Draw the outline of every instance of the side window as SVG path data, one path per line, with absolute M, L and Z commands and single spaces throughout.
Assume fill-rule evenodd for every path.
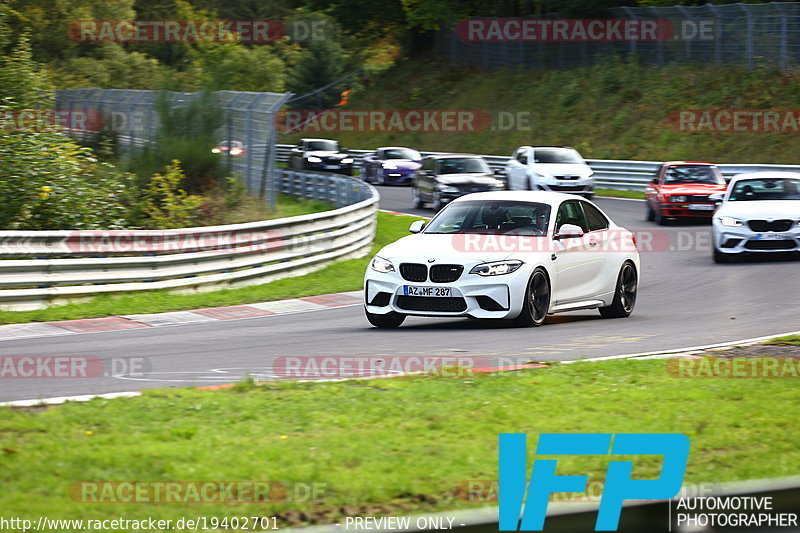
M 516 158 L 518 162 L 524 165 L 527 165 L 528 161 L 527 153 L 527 149 L 523 148 L 520 148 L 517 153 Z
M 435 169 L 435 159 L 431 158 L 426 158 L 423 163 L 421 169 L 426 171 L 431 170 L 431 171 Z
M 590 231 L 604 230 L 609 228 L 609 221 L 595 206 L 586 202 L 581 202 L 587 223 Z
M 556 231 L 560 230 L 561 227 L 566 224 L 570 224 L 578 226 L 582 228 L 584 232 L 589 231 L 583 211 L 578 200 L 569 200 L 564 202 L 563 202 L 559 208 L 556 219 Z

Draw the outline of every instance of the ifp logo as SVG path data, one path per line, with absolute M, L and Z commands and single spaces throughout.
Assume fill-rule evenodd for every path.
M 673 498 L 681 488 L 689 453 L 689 440 L 686 435 L 677 434 L 540 434 L 535 455 L 660 455 L 664 456 L 660 476 L 656 479 L 639 480 L 631 478 L 633 461 L 610 461 L 608 467 L 595 527 L 595 531 L 617 531 L 622 506 L 625 500 L 657 500 Z M 526 434 L 499 434 L 499 531 L 539 531 L 543 529 L 550 494 L 561 492 L 582 492 L 587 489 L 588 475 L 555 475 L 557 459 L 534 459 L 525 502 L 526 472 Z

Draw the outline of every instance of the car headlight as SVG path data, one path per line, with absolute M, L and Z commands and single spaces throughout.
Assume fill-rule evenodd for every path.
M 310 156 L 307 158 L 308 162 L 314 163 L 318 163 L 322 162 L 322 159 L 318 157 L 314 156 Z
M 234 156 L 239 155 L 241 154 L 243 150 L 240 148 L 234 148 L 230 149 L 229 153 Z
M 382 273 L 386 273 L 395 271 L 393 264 L 389 261 L 385 259 L 375 255 L 371 263 L 371 268 L 376 271 Z
M 740 220 L 732 217 L 726 216 L 721 216 L 716 218 L 722 225 L 730 227 L 741 227 L 744 223 Z
M 354 160 L 351 158 L 345 158 L 341 160 L 342 165 L 343 164 L 348 164 L 353 163 Z
M 670 202 L 679 203 L 685 202 L 687 201 L 687 197 L 683 195 L 677 195 L 675 196 L 670 196 L 669 199 Z
M 438 185 L 437 188 L 440 192 L 449 193 L 456 193 L 460 192 L 460 189 L 454 186 L 442 185 Z
M 477 274 L 481 276 L 492 276 L 508 274 L 518 270 L 523 264 L 523 262 L 518 260 L 506 260 L 504 261 L 488 262 L 477 265 L 471 269 L 470 274 Z
M 214 148 L 212 148 L 211 152 L 217 154 L 221 153 L 221 152 L 220 148 L 216 147 Z
M 397 164 L 393 163 L 386 163 L 382 166 L 386 169 L 391 169 L 393 170 L 398 168 Z
M 499 183 L 492 184 L 492 186 L 491 187 L 496 190 L 500 190 L 505 189 L 505 184 L 501 182 L 497 182 Z

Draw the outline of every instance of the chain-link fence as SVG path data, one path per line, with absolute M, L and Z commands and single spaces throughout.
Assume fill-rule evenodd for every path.
M 477 39 L 465 34 L 467 20 L 441 30 L 436 34 L 436 50 L 454 63 L 480 66 L 485 68 L 530 69 L 567 69 L 593 65 L 601 58 L 633 54 L 644 64 L 663 65 L 672 62 L 736 65 L 752 69 L 762 66 L 789 67 L 800 63 L 800 2 L 772 2 L 767 4 L 741 4 L 658 7 L 622 7 L 609 10 L 608 19 L 637 20 L 648 19 L 657 21 L 659 31 L 657 39 L 623 39 L 593 40 L 588 26 L 589 38 L 582 38 L 581 32 L 562 38 L 533 37 L 530 32 L 526 38 L 517 31 L 524 20 L 560 20 L 556 14 L 535 18 L 511 19 L 491 19 L 499 22 Z M 504 31 L 503 21 L 512 21 L 513 32 Z M 539 29 L 552 26 L 541 24 Z
M 274 209 L 275 193 L 278 189 L 277 183 L 273 185 L 276 135 L 274 115 L 290 97 L 292 93 L 272 93 L 221 91 L 209 94 L 138 90 L 77 89 L 57 91 L 55 106 L 61 124 L 71 136 L 86 141 L 109 134 L 121 152 L 149 149 L 158 150 L 159 134 L 163 117 L 158 111 L 160 105 L 170 109 L 187 108 L 194 102 L 212 106 L 220 115 L 213 135 L 217 144 L 214 150 L 220 154 L 230 174 L 237 173 L 242 176 L 249 192 L 269 200 L 270 206 Z

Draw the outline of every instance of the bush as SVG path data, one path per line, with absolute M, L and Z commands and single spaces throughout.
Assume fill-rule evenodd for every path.
M 205 199 L 201 196 L 188 194 L 180 186 L 185 177 L 178 160 L 174 160 L 166 169 L 164 174 L 157 173 L 151 179 L 142 199 L 144 219 L 144 226 L 149 229 L 174 229 L 192 226 L 197 220 L 198 209 Z
M 123 228 L 126 224 L 126 210 L 122 203 L 125 188 L 116 169 L 110 165 L 96 162 L 90 150 L 80 147 L 63 134 L 53 129 L 45 128 L 35 131 L 0 131 L 0 204 L 0 228 L 12 230 L 107 229 Z

